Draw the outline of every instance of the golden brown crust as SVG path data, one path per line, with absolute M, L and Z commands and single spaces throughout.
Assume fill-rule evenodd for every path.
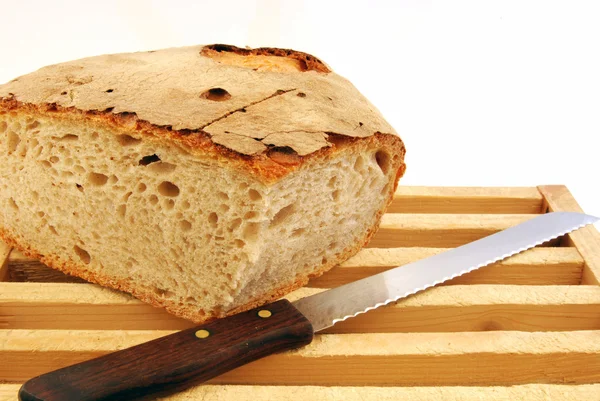
M 166 145 L 174 144 L 195 155 L 228 161 L 241 171 L 251 174 L 264 183 L 271 183 L 277 181 L 292 172 L 300 168 L 305 162 L 322 160 L 331 157 L 338 151 L 348 146 L 353 146 L 362 143 L 368 143 L 374 139 L 394 155 L 400 156 L 403 161 L 405 149 L 403 142 L 398 136 L 379 133 L 363 138 L 356 138 L 330 133 L 329 138 L 331 145 L 310 154 L 302 156 L 291 150 L 284 147 L 273 147 L 267 152 L 253 156 L 241 154 L 211 141 L 209 135 L 202 131 L 174 130 L 164 127 L 159 127 L 139 119 L 135 114 L 123 113 L 115 114 L 104 111 L 83 111 L 73 107 L 67 108 L 53 104 L 36 105 L 20 102 L 13 98 L 0 99 L 0 114 L 15 112 L 27 115 L 36 118 L 45 117 L 83 124 L 92 122 L 110 129 L 119 134 L 136 135 L 155 140 Z
M 204 46 L 201 51 L 201 54 L 211 57 L 216 53 L 229 52 L 244 56 L 271 56 L 291 58 L 300 62 L 299 67 L 301 71 L 315 71 L 323 73 L 327 73 L 331 72 L 330 68 L 317 58 L 309 54 L 289 49 L 284 49 L 264 47 L 263 48 L 247 49 L 225 44 L 215 44 Z
M 310 55 L 292 50 L 267 48 L 243 49 L 225 45 L 213 45 L 167 49 L 151 52 L 105 55 L 49 66 L 0 86 L 0 102 L 3 109 L 20 109 L 26 105 L 36 106 L 41 111 L 59 114 L 80 112 L 87 116 L 100 116 L 112 123 L 123 120 L 130 124 L 143 124 L 157 136 L 165 134 L 167 139 L 173 139 L 175 133 L 188 137 L 187 146 L 214 152 L 212 145 L 218 144 L 238 155 L 265 161 L 264 154 L 277 147 L 289 148 L 303 157 L 331 146 L 330 133 L 351 138 L 369 137 L 377 133 L 395 134 L 393 129 L 373 106 L 348 81 L 332 72 L 321 61 Z M 299 70 L 273 69 L 255 67 L 263 62 L 274 66 L 288 65 L 290 60 L 299 65 Z M 233 61 L 220 57 L 225 53 L 233 55 Z M 228 153 L 219 151 L 217 155 L 228 157 Z

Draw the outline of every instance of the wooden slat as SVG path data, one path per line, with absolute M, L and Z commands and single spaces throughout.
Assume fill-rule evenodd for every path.
M 567 235 L 567 245 L 575 246 L 582 256 L 585 262 L 582 278 L 582 284 L 595 285 L 600 285 L 600 235 L 596 229 L 592 226 L 588 226 L 571 233 Z M 570 192 L 565 186 L 540 186 L 539 189 L 545 200 L 550 211 L 566 211 L 583 212 L 583 211 Z
M 373 248 L 414 247 L 440 247 L 444 248 L 457 247 L 513 226 L 535 217 L 535 214 L 465 214 L 461 215 L 451 214 L 384 214 L 379 230 L 367 246 Z
M 296 351 L 273 355 L 227 373 L 213 380 L 213 383 L 299 385 L 395 385 L 400 386 L 503 385 L 524 384 L 532 382 L 584 384 L 600 382 L 600 331 L 573 331 L 544 333 L 504 332 L 456 333 L 415 333 L 320 335 L 309 345 Z M 0 358 L 4 363 L 0 365 L 0 381 L 20 382 L 41 373 L 150 340 L 169 333 L 164 331 L 128 331 L 0 330 Z
M 485 267 L 466 275 L 451 280 L 447 285 L 464 284 L 478 284 L 561 285 L 576 285 L 580 284 L 583 265 L 583 259 L 575 248 L 560 247 L 534 248 L 489 266 Z M 354 281 L 443 252 L 446 248 L 414 248 L 375 248 L 363 249 L 355 256 L 320 277 L 311 280 L 308 286 L 319 288 L 333 288 Z
M 521 188 L 511 187 L 435 187 L 399 186 L 395 194 L 394 199 L 388 210 L 389 213 L 458 213 L 521 214 L 541 213 L 542 205 L 542 197 L 536 188 L 526 187 Z
M 341 333 L 378 332 L 433 332 L 511 330 L 529 331 L 548 330 L 600 330 L 600 288 L 589 286 L 558 286 L 458 285 L 435 288 L 416 295 L 400 302 L 336 324 L 329 332 Z M 75 327 L 82 329 L 180 329 L 190 327 L 193 323 L 175 317 L 159 309 L 138 301 L 127 295 L 88 284 L 60 284 L 4 283 L 0 285 L 0 329 L 67 329 Z M 286 297 L 293 300 L 322 291 L 322 289 L 302 288 Z
M 535 248 L 451 281 L 447 284 L 509 284 L 532 285 L 576 285 L 580 283 L 583 265 L 583 259 L 575 248 L 557 247 Z M 446 250 L 446 248 L 426 248 L 412 247 L 410 248 L 371 248 L 361 250 L 357 255 L 318 278 L 311 280 L 309 286 L 320 288 L 331 288 L 425 258 Z M 10 258 L 9 269 L 9 282 L 54 282 L 58 283 L 73 282 L 86 282 L 78 278 L 66 275 L 59 271 L 49 268 L 36 260 L 28 258 L 14 251 Z
M 600 384 L 567 385 L 555 384 L 525 384 L 527 385 L 482 387 L 472 386 L 420 387 L 363 387 L 349 386 L 345 387 L 337 386 L 263 386 L 241 385 L 200 385 L 179 393 L 156 399 L 163 401 L 191 401 L 195 400 L 212 401 L 270 401 L 274 400 L 283 401 L 338 401 L 392 400 L 415 401 L 430 400 L 439 401 L 447 400 L 464 401 L 479 401 L 483 400 L 506 401 L 524 400 L 531 401 L 547 401 L 551 400 L 570 401 L 600 401 Z M 17 401 L 17 393 L 21 384 L 0 384 L 0 401 Z

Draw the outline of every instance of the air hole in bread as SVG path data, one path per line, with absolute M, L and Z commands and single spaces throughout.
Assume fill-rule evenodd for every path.
M 180 191 L 178 187 L 174 184 L 171 182 L 167 181 L 163 181 L 158 187 L 158 192 L 162 195 L 168 197 L 176 197 L 179 195 Z
M 46 215 L 45 214 L 43 211 L 39 211 L 38 213 L 37 211 L 37 215 L 41 218 L 42 218 Z
M 26 126 L 26 129 L 29 130 L 34 130 L 34 129 L 39 127 L 40 125 L 39 121 L 35 120 L 34 121 L 28 122 Z
M 125 147 L 129 146 L 133 146 L 138 144 L 143 141 L 142 140 L 131 136 L 130 135 L 122 134 L 123 135 L 118 135 L 116 138 L 117 140 L 120 145 Z
M 84 190 L 82 185 L 78 184 L 76 184 L 76 188 L 81 192 L 85 191 Z
M 211 212 L 208 217 L 208 220 L 211 225 L 211 226 L 216 227 L 218 222 L 219 217 L 218 216 L 215 212 Z
M 19 208 L 14 199 L 12 197 L 8 199 L 8 204 L 11 208 L 15 210 L 19 210 Z
M 191 230 L 192 229 L 192 225 L 189 221 L 185 220 L 180 221 L 180 224 L 179 224 L 182 231 L 187 232 Z
M 227 193 L 223 192 L 218 192 L 217 194 L 220 199 L 225 200 L 229 200 L 229 195 Z
M 126 205 L 124 204 L 122 204 L 117 207 L 117 213 L 121 218 L 125 217 L 126 213 Z
M 152 205 L 156 205 L 158 202 L 158 198 L 157 196 L 153 194 L 154 195 L 150 195 L 149 200 L 150 204 Z
M 248 188 L 249 186 L 250 185 L 245 182 L 241 182 L 238 187 L 240 191 L 241 190 L 244 190 Z
M 176 168 L 176 165 L 173 164 L 160 161 L 160 162 L 153 163 L 149 165 L 148 169 L 154 173 L 161 174 L 165 174 L 173 172 Z
M 249 220 L 254 218 L 257 217 L 257 213 L 253 211 L 249 211 L 244 215 L 244 219 Z
M 233 220 L 232 221 L 228 230 L 231 232 L 238 229 L 241 226 L 242 220 L 241 218 L 237 218 Z
M 248 241 L 255 241 L 258 235 L 260 225 L 258 224 L 260 223 L 247 223 L 243 231 L 243 238 L 247 240 Z
M 262 197 L 260 193 L 254 189 L 251 189 L 248 191 L 248 195 L 251 201 L 257 201 L 261 199 Z
M 56 138 L 55 136 L 53 139 L 58 142 L 73 142 L 78 140 L 80 138 L 76 135 L 72 134 L 66 134 L 66 135 Z
M 78 165 L 77 165 L 73 167 L 73 169 L 76 173 L 81 174 L 82 174 L 86 171 L 85 170 L 82 166 Z
M 338 245 L 337 242 L 333 241 L 335 242 L 331 242 L 328 247 L 329 250 L 332 250 L 336 249 Z
M 386 152 L 381 150 L 377 152 L 376 151 L 375 158 L 377 163 L 383 173 L 386 174 L 388 173 L 390 165 L 390 155 Z
M 298 237 L 304 234 L 306 230 L 305 228 L 300 228 L 292 231 L 291 237 Z
M 270 223 L 270 227 L 274 227 L 281 224 L 287 220 L 295 211 L 295 204 L 293 203 L 284 207 L 276 213 Z
M 104 92 L 109 93 L 111 93 L 115 90 L 111 89 L 108 89 Z
M 49 160 L 50 162 L 54 164 L 60 161 L 60 158 L 56 156 L 51 156 Z
M 235 246 L 238 248 L 242 248 L 244 247 L 246 243 L 243 240 L 237 239 L 234 242 Z
M 354 170 L 360 173 L 364 166 L 364 160 L 363 158 L 359 156 L 356 160 L 354 164 Z
M 184 211 L 185 210 L 189 209 L 191 205 L 190 205 L 189 201 L 185 200 L 181 202 L 181 207 Z
M 51 233 L 55 235 L 58 235 L 58 233 L 55 228 L 54 226 L 50 225 L 49 224 L 48 228 Z
M 230 207 L 229 206 L 225 204 L 221 204 L 219 207 L 219 210 L 224 213 L 228 211 L 229 211 Z
M 93 238 L 95 239 L 93 240 L 99 240 L 101 238 L 99 234 L 95 231 L 92 231 L 91 233 Z
M 151 155 L 145 156 L 140 159 L 138 163 L 139 165 L 146 166 L 152 163 L 158 162 L 161 160 L 160 157 L 155 154 Z
M 174 295 L 175 294 L 171 291 L 156 287 L 153 290 L 156 295 L 163 298 L 172 298 Z
M 337 177 L 333 176 L 335 177 L 333 177 L 328 181 L 327 186 L 330 188 L 335 188 L 335 185 L 337 181 Z
M 173 209 L 175 205 L 175 201 L 172 199 L 165 199 L 163 203 L 163 207 L 167 210 L 171 210 Z
M 213 101 L 224 101 L 230 99 L 231 97 L 230 93 L 226 90 L 222 88 L 216 87 L 217 88 L 212 88 L 202 93 L 200 96 L 202 98 Z
M 137 191 L 140 193 L 143 193 L 147 188 L 145 184 L 143 183 L 139 183 L 137 187 Z
M 338 202 L 340 198 L 340 194 L 341 194 L 340 190 L 334 190 L 332 193 L 332 199 L 336 202 Z
M 11 155 L 16 149 L 20 142 L 20 138 L 16 133 L 12 131 L 8 131 L 8 154 Z
M 75 244 L 73 249 L 75 253 L 80 259 L 83 263 L 88 264 L 91 262 L 91 257 L 89 253 L 85 250 L 76 245 Z
M 5 121 L 1 121 L 0 124 L 0 133 L 2 133 L 6 132 L 8 125 Z
M 130 192 L 128 192 L 124 195 L 122 199 L 123 199 L 124 202 L 127 202 L 132 194 L 131 190 Z
M 108 183 L 112 185 L 113 184 L 117 183 L 119 181 L 118 177 L 114 176 L 116 175 L 111 175 L 108 179 Z
M 103 174 L 99 173 L 89 173 L 88 176 L 88 182 L 93 185 L 96 186 L 102 186 L 106 184 L 108 180 L 109 177 Z
M 297 95 L 297 96 L 302 98 L 306 97 L 306 94 L 302 92 L 298 92 Z

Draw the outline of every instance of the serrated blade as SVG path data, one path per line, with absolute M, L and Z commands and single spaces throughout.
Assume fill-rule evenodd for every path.
M 457 248 L 351 283 L 295 301 L 293 305 L 312 322 L 314 331 L 320 331 L 346 319 L 398 300 L 454 278 L 536 246 L 590 224 L 597 222 L 598 218 L 580 213 L 566 212 L 556 212 L 541 215 L 518 225 Z

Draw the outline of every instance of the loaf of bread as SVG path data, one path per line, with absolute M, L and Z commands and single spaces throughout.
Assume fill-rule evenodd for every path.
M 105 55 L 49 66 L 0 86 L 0 235 L 4 241 L 53 268 L 101 285 L 128 292 L 140 299 L 185 318 L 200 322 L 244 310 L 277 298 L 301 286 L 356 253 L 372 237 L 404 171 L 404 145 L 391 126 L 355 88 L 314 56 L 295 51 L 271 48 L 245 49 L 224 45 L 208 45 L 127 54 Z

